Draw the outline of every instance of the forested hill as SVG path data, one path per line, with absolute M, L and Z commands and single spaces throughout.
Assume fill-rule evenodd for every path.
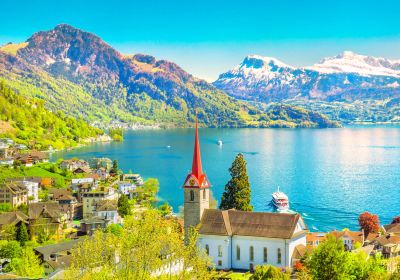
M 55 149 L 59 149 L 76 146 L 79 143 L 90 137 L 96 137 L 103 134 L 102 130 L 90 126 L 83 119 L 75 119 L 66 115 L 60 111 L 53 113 L 45 109 L 43 100 L 35 98 L 27 98 L 19 95 L 5 85 L 4 81 L 0 81 L 0 137 L 5 137 L 10 138 L 18 143 L 27 145 L 29 148 L 41 150 L 47 149 L 51 146 Z
M 140 54 L 124 56 L 95 35 L 62 23 L 52 30 L 35 33 L 23 44 L 9 44 L 0 48 L 0 74 L 13 89 L 17 90 L 19 94 L 38 97 L 44 100 L 45 106 L 53 111 L 60 110 L 69 115 L 83 118 L 88 121 L 98 121 L 104 124 L 114 120 L 126 122 L 155 123 L 176 126 L 189 126 L 194 122 L 196 109 L 201 124 L 211 127 L 268 127 L 271 120 L 265 113 L 247 103 L 228 96 L 225 92 L 202 80 L 195 78 L 174 63 L 163 60 L 157 60 L 152 56 Z

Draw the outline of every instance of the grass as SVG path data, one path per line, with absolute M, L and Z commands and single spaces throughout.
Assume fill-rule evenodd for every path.
M 252 274 L 249 272 L 244 273 L 238 272 L 231 272 L 217 271 L 219 272 L 214 271 L 212 274 L 213 277 L 227 277 L 233 280 L 249 280 Z

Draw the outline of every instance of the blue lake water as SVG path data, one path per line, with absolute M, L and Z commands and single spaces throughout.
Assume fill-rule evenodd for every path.
M 289 196 L 292 209 L 302 214 L 310 230 L 358 229 L 357 220 L 359 213 L 366 211 L 378 214 L 382 223 L 388 223 L 396 215 L 400 215 L 400 127 L 357 127 L 353 128 L 323 129 L 199 129 L 203 167 L 213 186 L 214 195 L 218 201 L 229 178 L 228 170 L 237 152 L 245 155 L 252 192 L 252 201 L 255 211 L 272 211 L 270 205 L 271 195 L 278 187 Z M 183 202 L 182 183 L 191 167 L 194 133 L 193 129 L 130 131 L 126 133 L 124 142 L 118 143 L 96 144 L 66 152 L 60 152 L 53 155 L 54 158 L 65 158 L 78 157 L 86 159 L 93 157 L 107 157 L 118 160 L 120 167 L 126 172 L 140 173 L 144 178 L 155 177 L 160 180 L 160 197 L 170 203 L 177 213 Z M 217 145 L 218 138 L 224 142 L 222 147 Z

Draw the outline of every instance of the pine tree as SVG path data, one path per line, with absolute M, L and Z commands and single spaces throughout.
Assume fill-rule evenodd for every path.
M 29 237 L 25 223 L 21 223 L 21 225 L 17 228 L 16 235 L 16 240 L 20 242 L 21 246 L 24 246 L 25 244 L 29 239 Z
M 237 210 L 248 211 L 252 211 L 253 207 L 250 203 L 250 197 L 251 191 L 247 173 L 246 162 L 242 154 L 238 154 L 235 159 L 229 171 L 232 177 L 229 182 L 225 186 L 225 190 L 221 200 L 220 209 L 225 210 L 233 208 Z
M 114 159 L 112 167 L 110 171 L 110 173 L 117 174 L 118 174 L 119 169 L 118 166 L 118 162 L 119 161 L 115 160 Z
M 123 217 L 124 217 L 131 214 L 131 208 L 127 196 L 122 194 L 119 198 L 118 201 L 118 213 Z

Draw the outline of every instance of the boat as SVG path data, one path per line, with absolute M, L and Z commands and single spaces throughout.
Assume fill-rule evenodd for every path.
M 278 189 L 278 190 L 272 194 L 272 202 L 278 212 L 284 212 L 289 210 L 289 200 L 287 195 L 279 190 L 279 186 Z
M 222 146 L 223 144 L 222 140 L 218 140 L 218 142 L 217 142 L 219 146 Z

